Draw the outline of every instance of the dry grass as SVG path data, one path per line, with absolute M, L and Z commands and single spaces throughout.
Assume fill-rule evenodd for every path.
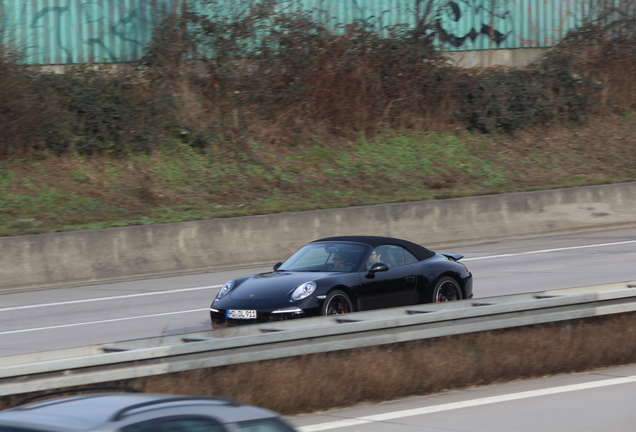
M 452 133 L 386 132 L 372 139 L 348 139 L 332 135 L 306 136 L 308 130 L 298 132 L 299 143 L 292 147 L 276 141 L 248 143 L 244 149 L 222 145 L 200 152 L 185 146 L 144 156 L 115 157 L 107 155 L 66 155 L 34 160 L 12 159 L 0 164 L 0 235 L 36 234 L 46 232 L 180 221 L 409 201 L 631 181 L 636 178 L 636 128 L 631 116 L 607 116 L 590 119 L 585 125 L 527 129 L 512 135 L 478 135 L 459 130 Z
M 293 414 L 433 393 L 442 391 L 561 373 L 578 372 L 595 368 L 628 363 L 636 361 L 636 314 L 617 317 L 481 333 L 347 351 L 188 372 L 141 380 L 135 384 L 150 392 L 184 392 L 190 394 L 219 394 L 248 403 L 267 407 L 285 414 Z M 617 334 L 622 336 L 619 344 L 616 339 Z
M 636 313 L 464 335 L 344 351 L 183 372 L 106 384 L 134 386 L 147 392 L 199 395 L 220 395 L 236 399 L 242 402 L 268 408 L 289 415 L 382 401 L 555 374 L 571 373 L 636 362 Z M 23 397 L 13 396 L 0 399 L 0 407 L 5 407 Z

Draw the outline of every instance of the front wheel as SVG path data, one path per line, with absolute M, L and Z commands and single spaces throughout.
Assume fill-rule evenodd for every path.
M 460 287 L 458 283 L 454 278 L 450 277 L 442 277 L 436 284 L 433 292 L 432 303 L 438 303 L 458 300 L 462 300 L 462 292 Z
M 329 315 L 342 314 L 349 313 L 353 311 L 352 303 L 347 294 L 342 291 L 338 290 L 333 290 L 325 299 L 323 305 L 321 309 L 321 315 Z

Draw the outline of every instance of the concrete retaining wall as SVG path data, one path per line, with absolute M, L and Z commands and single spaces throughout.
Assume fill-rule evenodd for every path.
M 554 190 L 349 208 L 166 224 L 0 238 L 0 290 L 10 290 L 194 271 L 268 264 L 284 259 L 301 245 L 318 238 L 336 235 L 378 235 L 405 238 L 429 247 L 437 248 L 454 244 L 630 224 L 636 224 L 636 183 L 617 184 Z
M 443 55 L 454 65 L 461 68 L 488 67 L 497 66 L 519 67 L 526 66 L 538 59 L 547 53 L 549 48 L 520 48 L 516 49 L 481 50 L 467 51 L 443 52 Z

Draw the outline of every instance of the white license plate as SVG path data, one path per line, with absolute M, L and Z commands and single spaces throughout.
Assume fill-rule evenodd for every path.
M 256 310 L 227 310 L 226 313 L 226 317 L 232 319 L 256 319 L 257 315 Z

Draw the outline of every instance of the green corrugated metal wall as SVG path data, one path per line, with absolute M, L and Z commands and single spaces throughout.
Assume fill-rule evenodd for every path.
M 551 46 L 570 29 L 577 27 L 590 12 L 588 0 L 286 0 L 282 7 L 314 10 L 317 17 L 332 26 L 341 23 L 350 23 L 358 19 L 372 20 L 382 26 L 404 23 L 413 26 L 431 1 L 431 10 L 436 12 L 437 41 L 442 50 L 451 51 L 518 48 Z M 1 0 L 0 23 L 2 27 L 1 41 L 13 44 L 25 56 L 23 62 L 33 64 L 72 64 L 94 62 L 127 62 L 139 59 L 152 35 L 152 29 L 175 8 L 178 0 Z M 225 0 L 244 5 L 249 1 Z
M 72 64 L 94 62 L 127 62 L 139 59 L 152 35 L 152 30 L 174 7 L 174 0 L 97 0 L 93 1 L 71 0 L 1 0 L 2 43 L 14 45 L 20 54 L 24 55 L 24 62 L 32 64 Z

